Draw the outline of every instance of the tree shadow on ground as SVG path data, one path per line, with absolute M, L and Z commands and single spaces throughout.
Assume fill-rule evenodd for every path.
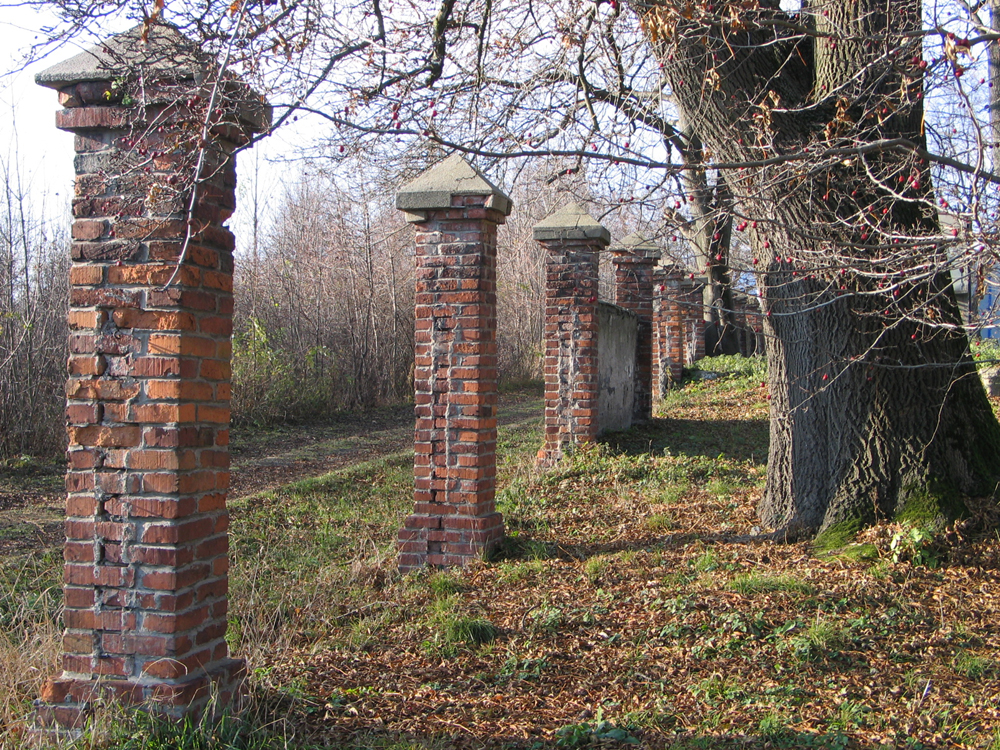
M 575 543 L 559 543 L 535 538 L 527 534 L 506 537 L 489 558 L 490 562 L 538 560 L 552 560 L 581 561 L 597 556 L 640 550 L 652 551 L 683 548 L 695 542 L 710 546 L 716 544 L 737 544 L 757 546 L 772 546 L 776 540 L 770 535 L 729 534 L 706 532 L 689 532 L 658 534 L 651 532 L 645 535 L 613 542 Z
M 475 732 L 476 725 L 459 725 L 460 730 L 436 732 L 412 732 L 396 731 L 384 726 L 384 719 L 375 717 L 368 723 L 352 714 L 349 703 L 319 712 L 314 709 L 323 696 L 299 698 L 268 691 L 268 696 L 257 695 L 268 705 L 259 707 L 254 719 L 271 727 L 272 733 L 304 750 L 332 746 L 344 750 L 533 750 L 585 747 L 635 747 L 653 750 L 791 750 L 801 748 L 824 750 L 840 750 L 849 746 L 858 750 L 872 750 L 883 746 L 862 742 L 839 731 L 824 733 L 795 732 L 780 726 L 764 734 L 749 726 L 746 734 L 726 733 L 708 734 L 678 730 L 674 725 L 678 717 L 665 713 L 660 724 L 640 727 L 593 719 L 571 723 L 555 729 L 541 725 L 526 729 L 526 735 L 516 736 L 509 732 Z
M 756 420 L 716 420 L 710 421 L 683 419 L 654 419 L 623 432 L 609 433 L 599 438 L 599 442 L 615 451 L 631 455 L 650 453 L 661 455 L 666 451 L 675 455 L 700 455 L 714 458 L 721 456 L 734 460 L 761 463 L 766 461 L 768 446 L 768 425 L 766 421 Z

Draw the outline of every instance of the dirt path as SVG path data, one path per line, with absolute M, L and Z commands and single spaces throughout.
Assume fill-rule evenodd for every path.
M 275 488 L 299 479 L 320 475 L 347 466 L 409 449 L 413 438 L 413 406 L 407 404 L 362 412 L 342 414 L 323 424 L 284 426 L 266 429 L 239 427 L 233 429 L 231 499 Z M 0 558 L 60 546 L 63 541 L 64 490 L 63 485 L 64 463 L 25 466 L 15 471 L 0 467 Z M 501 395 L 498 413 L 501 426 L 517 423 L 543 415 L 542 401 L 538 393 L 520 391 Z
M 346 414 L 329 423 L 313 426 L 295 426 L 264 430 L 233 431 L 231 498 L 238 498 L 275 488 L 301 478 L 321 475 L 334 470 L 408 449 L 413 439 L 413 406 L 408 404 L 365 412 Z M 510 425 L 543 414 L 543 405 L 538 395 L 526 391 L 501 394 L 498 412 L 499 425 Z

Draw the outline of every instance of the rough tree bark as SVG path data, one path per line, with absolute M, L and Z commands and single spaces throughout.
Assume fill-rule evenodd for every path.
M 782 13 L 776 0 L 655 1 L 635 4 L 672 88 L 682 120 L 692 123 L 713 162 L 748 164 L 728 173 L 735 204 L 748 222 L 765 317 L 771 401 L 768 478 L 758 514 L 765 525 L 792 537 L 821 530 L 842 522 L 893 517 L 917 490 L 972 496 L 991 493 L 1000 474 L 1000 433 L 971 358 L 945 265 L 944 238 L 940 235 L 928 168 L 912 151 L 870 147 L 896 138 L 922 144 L 922 76 L 919 2 L 894 0 L 824 0 L 795 14 Z

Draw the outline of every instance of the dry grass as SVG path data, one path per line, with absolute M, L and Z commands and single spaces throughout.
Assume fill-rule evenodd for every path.
M 30 714 L 32 700 L 38 695 L 42 682 L 57 670 L 61 653 L 61 629 L 58 623 L 58 609 L 61 597 L 49 575 L 51 571 L 46 562 L 36 563 L 30 560 L 14 561 L 10 567 L 0 567 L 8 575 L 0 577 L 0 688 L 0 748 L 5 750 L 23 747 L 26 741 L 23 733 L 25 717 Z

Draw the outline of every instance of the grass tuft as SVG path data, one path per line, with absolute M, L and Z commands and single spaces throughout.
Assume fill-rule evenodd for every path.
M 779 574 L 775 575 L 756 573 L 748 573 L 737 576 L 728 584 L 727 588 L 737 593 L 747 596 L 759 594 L 778 592 L 796 594 L 809 594 L 813 592 L 813 586 L 790 574 Z

